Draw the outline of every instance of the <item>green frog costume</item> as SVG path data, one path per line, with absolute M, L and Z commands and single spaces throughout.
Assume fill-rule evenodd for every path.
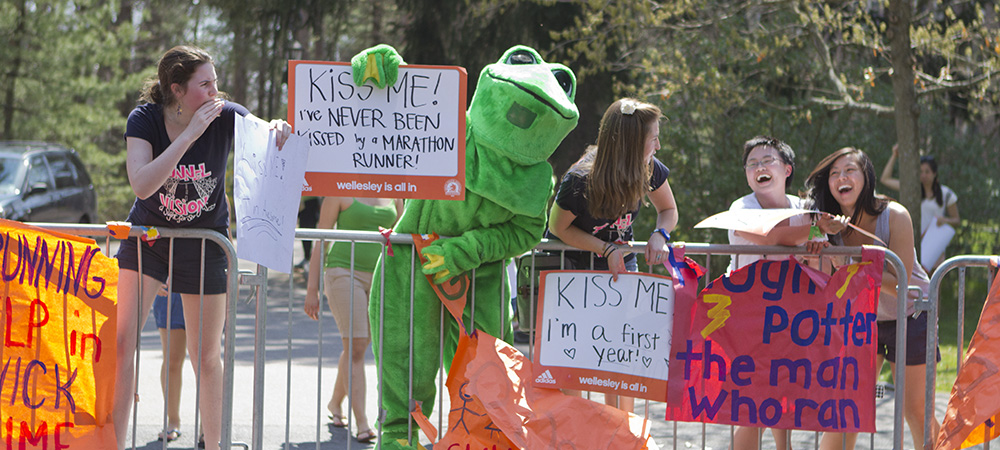
M 511 258 L 536 246 L 545 230 L 547 202 L 553 191 L 553 171 L 547 160 L 577 123 L 580 114 L 575 106 L 576 80 L 572 71 L 563 65 L 546 63 L 535 49 L 516 45 L 505 52 L 497 63 L 484 67 L 467 113 L 466 148 L 466 189 L 464 201 L 428 200 L 409 200 L 394 232 L 409 234 L 437 234 L 443 237 L 423 249 L 422 254 L 429 259 L 411 281 L 412 245 L 394 245 L 395 256 L 379 260 L 373 281 L 370 316 L 375 354 L 383 377 L 381 406 L 385 411 L 381 449 L 407 449 L 417 446 L 414 432 L 412 447 L 405 444 L 410 423 L 411 398 L 421 403 L 423 412 L 429 415 L 434 405 L 439 358 L 442 306 L 425 275 L 432 275 L 436 283 L 443 283 L 457 275 L 470 274 L 472 286 L 462 319 L 467 327 L 510 340 L 512 335 L 509 287 L 505 267 Z M 371 77 L 381 87 L 394 84 L 401 58 L 390 46 L 382 45 L 363 51 L 351 60 L 355 83 L 361 84 Z M 443 327 L 445 367 L 450 367 L 460 332 L 457 322 L 446 316 Z M 411 355 L 410 310 L 413 314 Z M 408 383 L 412 363 L 412 388 Z M 379 349 L 380 326 L 383 342 Z M 410 305 L 411 283 L 414 294 Z

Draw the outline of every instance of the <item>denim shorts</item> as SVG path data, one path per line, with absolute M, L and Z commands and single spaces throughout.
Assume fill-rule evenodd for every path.
M 175 292 L 171 294 L 170 309 L 170 325 L 169 329 L 185 329 L 185 325 L 183 313 L 183 307 L 181 295 Z M 157 295 L 153 304 L 153 314 L 158 329 L 167 329 L 168 302 L 166 295 Z

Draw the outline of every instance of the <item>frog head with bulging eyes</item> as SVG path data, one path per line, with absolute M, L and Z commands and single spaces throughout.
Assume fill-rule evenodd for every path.
M 518 164 L 528 165 L 546 161 L 570 131 L 574 130 L 579 118 L 579 111 L 574 103 L 576 91 L 576 79 L 574 73 L 564 65 L 545 62 L 536 50 L 519 44 L 507 50 L 496 63 L 486 66 L 482 71 L 468 113 L 469 125 L 474 131 L 477 142 L 488 145 Z

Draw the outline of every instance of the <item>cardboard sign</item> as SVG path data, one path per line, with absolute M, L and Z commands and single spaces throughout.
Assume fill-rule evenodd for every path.
M 693 300 L 677 300 L 671 353 L 667 419 L 672 420 L 820 431 L 875 432 L 875 343 L 877 339 L 876 314 L 884 254 L 877 250 L 865 250 L 861 263 L 841 267 L 832 277 L 800 264 L 793 257 L 783 261 L 761 260 L 714 281 Z
M 0 356 L 0 447 L 9 449 L 20 448 L 83 449 L 116 448 L 114 428 L 109 421 L 113 401 L 116 352 L 116 311 L 118 272 L 117 260 L 104 256 L 93 240 L 51 232 L 12 221 L 0 220 L 0 249 L 2 253 L 0 291 L 3 301 L 0 311 L 3 339 Z
M 776 225 L 789 218 L 798 215 L 817 212 L 812 210 L 789 208 L 766 208 L 764 209 L 749 209 L 729 210 L 710 216 L 697 224 L 692 228 L 714 228 L 730 230 L 743 231 L 763 236 L 768 234 Z
M 275 271 L 288 273 L 293 264 L 294 232 L 299 203 L 287 199 L 300 197 L 300 187 L 298 181 L 303 179 L 308 148 L 303 137 L 293 135 L 288 137 L 281 150 L 277 148 L 275 131 L 270 129 L 268 123 L 250 114 L 245 117 L 235 115 L 234 120 L 234 200 L 237 222 L 237 231 L 241 239 L 237 252 L 238 258 L 255 262 Z
M 380 90 L 369 82 L 361 87 L 354 85 L 350 63 L 314 61 L 289 61 L 289 123 L 293 125 L 295 134 L 308 138 L 310 149 L 303 192 L 317 196 L 370 197 L 428 199 L 464 199 L 465 175 L 466 92 L 467 74 L 462 67 L 406 65 L 399 68 L 399 75 L 395 85 Z
M 665 399 L 674 306 L 674 288 L 671 279 L 660 275 L 641 273 L 620 274 L 617 282 L 607 271 L 546 271 L 541 274 L 534 370 L 534 386 L 577 389 L 613 393 L 661 401 Z

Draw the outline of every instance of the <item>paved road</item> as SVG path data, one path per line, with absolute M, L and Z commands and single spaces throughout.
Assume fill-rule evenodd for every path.
M 341 351 L 340 336 L 326 306 L 320 323 L 310 320 L 302 311 L 305 283 L 303 273 L 292 274 L 270 273 L 269 278 L 264 385 L 265 391 L 262 449 L 359 449 L 372 447 L 357 443 L 353 438 L 353 431 L 329 426 L 325 407 L 336 373 L 336 359 Z M 155 439 L 163 423 L 163 407 L 159 384 L 160 351 L 158 334 L 151 318 L 142 334 L 136 449 L 162 449 L 164 444 Z M 243 288 L 237 316 L 233 441 L 249 443 L 252 435 L 253 335 L 256 305 L 246 303 L 250 291 Z M 661 448 L 702 448 L 720 450 L 728 447 L 731 427 L 664 422 L 664 404 L 654 403 L 648 406 L 653 435 Z M 168 446 L 173 449 L 192 449 L 195 444 L 194 415 L 195 384 L 192 368 L 189 364 L 185 370 L 182 409 L 182 437 Z M 891 449 L 892 399 L 890 390 L 889 397 L 878 400 L 877 434 L 861 436 L 858 448 Z M 368 377 L 368 415 L 375 419 L 376 373 L 373 357 L 369 354 L 366 366 Z M 798 449 L 813 448 L 817 434 L 811 432 L 792 432 L 793 446 Z M 939 394 L 937 418 L 942 417 L 947 397 Z M 773 448 L 773 443 L 768 435 L 763 448 Z M 301 260 L 301 247 L 296 245 L 296 261 Z M 912 448 L 907 431 L 904 448 Z M 431 420 L 441 429 L 436 411 Z M 254 266 L 244 263 L 240 269 L 252 270 Z

